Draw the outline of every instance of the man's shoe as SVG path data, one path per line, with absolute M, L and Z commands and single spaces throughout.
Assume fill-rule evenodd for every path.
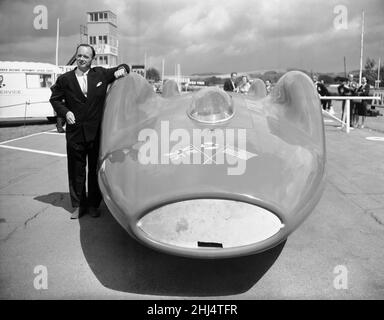
M 88 211 L 92 218 L 93 217 L 95 218 L 100 216 L 100 213 L 98 209 L 94 207 L 90 207 L 89 206 Z
M 72 213 L 70 218 L 73 219 L 77 219 L 81 217 L 83 215 L 86 210 L 86 208 L 82 207 L 76 207 L 75 211 Z

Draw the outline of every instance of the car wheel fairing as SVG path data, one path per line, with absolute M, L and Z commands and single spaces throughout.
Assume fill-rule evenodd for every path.
M 253 254 L 276 246 L 295 230 L 314 208 L 322 194 L 325 172 L 325 152 L 324 131 L 319 100 L 309 77 L 299 72 L 289 72 L 278 82 L 270 96 L 265 96 L 265 86 L 260 82 L 256 82 L 254 88 L 246 95 L 225 92 L 217 89 L 204 89 L 196 93 L 178 94 L 170 81 L 166 96 L 156 95 L 149 84 L 141 77 L 133 73 L 115 82 L 108 95 L 102 127 L 101 160 L 99 180 L 104 199 L 111 213 L 130 234 L 144 244 L 167 253 L 196 258 L 223 258 Z M 158 148 L 145 164 L 140 160 L 147 155 L 142 152 L 150 139 Z M 192 138 L 195 132 L 213 133 L 213 138 L 196 143 Z M 190 135 L 190 140 L 181 138 L 181 133 Z M 145 132 L 146 140 L 138 138 Z M 201 162 L 193 162 L 199 155 Z

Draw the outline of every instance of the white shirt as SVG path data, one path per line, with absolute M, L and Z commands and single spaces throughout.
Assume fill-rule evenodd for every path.
M 90 69 L 83 73 L 82 72 L 78 69 L 75 72 L 76 77 L 78 81 L 80 87 L 85 97 L 87 97 L 87 76 Z M 78 75 L 78 72 L 81 72 L 82 74 L 80 75 Z

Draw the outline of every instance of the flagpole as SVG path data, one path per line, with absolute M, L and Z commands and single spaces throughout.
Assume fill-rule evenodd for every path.
M 164 75 L 165 61 L 166 60 L 162 59 L 162 77 L 161 78 L 163 84 L 164 82 Z
M 58 57 L 59 41 L 59 18 L 57 18 L 57 29 L 56 44 L 56 66 L 58 66 Z
M 362 77 L 363 59 L 363 54 L 364 36 L 364 11 L 362 11 L 362 24 L 361 41 L 361 45 L 360 62 L 360 67 L 359 80 L 359 84 L 360 86 L 362 81 Z
M 346 58 L 344 55 L 344 72 L 345 78 L 347 78 L 347 74 L 346 63 Z

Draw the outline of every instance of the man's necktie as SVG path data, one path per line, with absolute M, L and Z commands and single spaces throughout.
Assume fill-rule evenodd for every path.
M 87 79 L 86 75 L 83 75 L 82 78 L 82 91 L 85 96 L 86 98 L 87 96 Z

